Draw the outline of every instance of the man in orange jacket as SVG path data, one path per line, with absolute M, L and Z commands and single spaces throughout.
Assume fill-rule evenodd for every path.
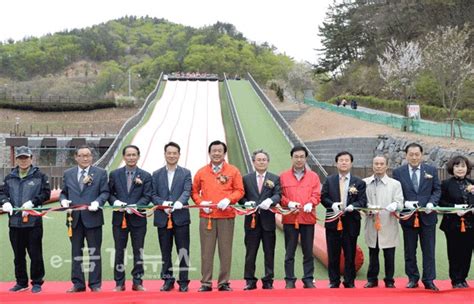
M 203 292 L 212 291 L 212 279 L 214 255 L 217 240 L 220 260 L 220 271 L 218 279 L 218 291 L 232 291 L 229 283 L 231 263 L 235 212 L 229 205 L 235 204 L 243 197 L 244 191 L 242 177 L 239 171 L 236 167 L 225 162 L 225 157 L 227 150 L 226 144 L 218 140 L 212 142 L 209 146 L 208 150 L 211 163 L 201 168 L 195 175 L 192 190 L 192 199 L 197 205 L 204 206 L 209 206 L 209 208 L 202 208 L 200 212 L 200 220 L 201 262 L 202 285 L 198 291 Z
M 285 278 L 286 284 L 285 288 L 290 289 L 295 288 L 296 278 L 294 272 L 294 258 L 299 236 L 301 236 L 301 244 L 303 255 L 303 268 L 304 274 L 302 279 L 304 288 L 316 288 L 313 282 L 314 268 L 313 246 L 314 234 L 314 226 L 316 222 L 316 217 L 315 208 L 320 201 L 320 191 L 321 187 L 320 180 L 317 174 L 306 167 L 306 159 L 308 155 L 307 149 L 302 146 L 294 146 L 290 153 L 292 164 L 292 168 L 284 172 L 280 176 L 280 181 L 282 194 L 281 205 L 290 209 L 293 213 L 283 216 L 282 220 L 284 227 L 285 247 L 286 251 L 285 256 Z

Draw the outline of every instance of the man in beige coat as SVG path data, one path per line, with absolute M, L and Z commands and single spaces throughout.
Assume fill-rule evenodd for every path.
M 365 236 L 366 242 L 369 248 L 369 264 L 367 276 L 368 281 L 364 287 L 371 288 L 378 286 L 379 261 L 378 255 L 380 249 L 383 249 L 385 264 L 385 276 L 384 280 L 386 288 L 394 288 L 394 270 L 395 248 L 399 242 L 399 227 L 397 218 L 390 213 L 402 209 L 404 199 L 401 185 L 398 181 L 387 176 L 388 160 L 383 156 L 376 156 L 373 160 L 373 167 L 374 175 L 364 179 L 367 185 L 366 192 L 368 203 L 368 208 L 374 208 L 374 210 L 369 212 L 366 218 L 365 227 Z

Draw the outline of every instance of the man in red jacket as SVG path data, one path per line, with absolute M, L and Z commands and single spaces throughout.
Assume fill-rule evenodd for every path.
M 291 214 L 284 215 L 282 221 L 284 225 L 285 249 L 285 273 L 286 289 L 295 289 L 294 258 L 299 236 L 301 237 L 301 244 L 303 255 L 303 266 L 304 274 L 302 279 L 304 288 L 316 288 L 313 282 L 314 266 L 313 250 L 314 228 L 316 221 L 315 208 L 320 201 L 320 191 L 321 187 L 320 180 L 317 174 L 306 167 L 306 159 L 308 155 L 307 149 L 302 146 L 294 146 L 290 153 L 292 164 L 292 168 L 282 173 L 280 177 L 281 190 L 282 192 L 281 205 L 288 208 L 293 211 Z
M 215 247 L 217 241 L 219 249 L 220 269 L 218 280 L 218 291 L 232 291 L 229 283 L 232 253 L 232 247 L 235 212 L 229 206 L 237 203 L 244 196 L 244 191 L 242 177 L 239 171 L 236 167 L 225 162 L 225 157 L 227 150 L 226 144 L 220 141 L 214 141 L 209 146 L 208 150 L 211 163 L 199 169 L 194 178 L 192 190 L 192 199 L 197 205 L 204 206 L 208 206 L 217 204 L 216 208 L 203 208 L 200 212 L 200 226 L 199 224 L 201 247 L 201 271 L 202 277 L 201 282 L 202 286 L 198 291 L 203 292 L 212 291 L 212 278 Z

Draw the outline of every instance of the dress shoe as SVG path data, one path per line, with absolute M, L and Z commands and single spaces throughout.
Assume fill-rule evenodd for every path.
M 273 284 L 268 282 L 264 282 L 262 285 L 262 289 L 266 289 L 270 290 L 273 289 Z
M 339 283 L 330 283 L 329 286 L 329 288 L 339 288 Z
M 24 286 L 17 284 L 15 285 L 11 288 L 8 290 L 11 292 L 19 292 L 26 291 L 30 288 L 28 286 Z
M 303 288 L 307 289 L 311 289 L 316 288 L 316 287 L 313 282 L 304 282 L 303 284 Z
M 376 281 L 368 281 L 364 286 L 364 288 L 373 288 L 378 287 L 378 282 Z
M 179 292 L 188 292 L 189 288 L 188 290 L 188 285 L 182 284 L 184 285 L 179 285 Z
M 418 288 L 419 286 L 417 282 L 413 281 L 409 281 L 407 285 L 406 284 L 406 288 L 412 289 L 414 288 Z
M 126 289 L 124 285 L 119 285 L 121 286 L 117 286 L 111 290 L 114 292 L 122 292 L 126 290 L 124 289 Z
M 454 289 L 458 289 L 465 288 L 463 283 L 454 283 L 456 284 L 452 284 L 452 288 Z
M 32 286 L 31 292 L 34 293 L 39 293 L 43 290 L 42 289 L 41 285 L 36 284 Z
M 132 290 L 135 291 L 146 291 L 146 290 L 142 284 L 135 284 L 133 285 L 132 286 Z
M 253 290 L 257 288 L 257 287 L 256 283 L 247 283 L 243 289 L 244 290 Z
M 385 287 L 388 288 L 396 288 L 393 282 L 385 282 Z
M 160 289 L 160 291 L 172 291 L 170 290 L 174 289 L 174 282 L 172 281 L 165 281 L 163 285 Z
M 433 283 L 426 283 L 425 285 L 425 289 L 436 291 L 439 291 L 438 287 Z
M 212 291 L 212 287 L 211 286 L 203 285 L 198 289 L 198 292 L 208 292 Z
M 91 292 L 101 292 L 101 288 L 99 287 L 93 287 L 92 289 L 91 287 Z
M 466 281 L 463 281 L 462 283 L 464 287 L 465 288 L 469 288 L 470 287 Z
M 233 291 L 229 284 L 227 283 L 225 284 L 223 284 L 218 287 L 218 291 Z
M 292 289 L 296 288 L 295 283 L 294 281 L 286 281 L 285 289 Z
M 86 290 L 85 286 L 84 288 L 81 288 L 73 286 L 74 287 L 72 287 L 65 292 L 70 293 L 72 293 L 85 292 Z
M 354 283 L 349 283 L 343 282 L 344 289 L 345 288 L 355 288 L 355 287 Z

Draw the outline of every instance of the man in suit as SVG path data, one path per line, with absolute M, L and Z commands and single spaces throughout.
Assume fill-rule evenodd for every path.
M 0 187 L 0 202 L 3 212 L 9 213 L 9 218 L 8 223 L 10 240 L 14 255 L 14 260 L 16 284 L 8 290 L 12 292 L 20 292 L 28 289 L 28 278 L 26 258 L 27 251 L 31 261 L 30 266 L 30 271 L 32 287 L 32 293 L 36 293 L 41 292 L 45 272 L 42 248 L 43 226 L 41 216 L 30 216 L 25 212 L 16 212 L 13 215 L 13 207 L 17 208 L 30 209 L 36 207 L 41 207 L 44 201 L 50 199 L 50 186 L 47 176 L 40 171 L 38 167 L 32 165 L 32 153 L 29 147 L 22 146 L 16 149 L 16 162 L 17 166 L 6 176 L 2 187 Z
M 326 210 L 326 218 L 332 212 L 336 213 L 342 210 L 344 213 L 338 220 L 325 223 L 328 258 L 328 266 L 329 288 L 339 288 L 340 282 L 340 257 L 342 248 L 344 255 L 344 280 L 343 284 L 345 288 L 355 288 L 354 282 L 356 274 L 355 265 L 355 258 L 357 239 L 360 232 L 360 225 L 361 217 L 358 211 L 353 210 L 356 207 L 366 207 L 367 203 L 366 192 L 366 183 L 361 179 L 351 174 L 351 170 L 353 161 L 353 155 L 345 150 L 336 155 L 335 160 L 338 173 L 327 177 L 323 185 L 322 194 L 322 202 Z
M 286 289 L 291 289 L 295 288 L 296 278 L 294 272 L 294 259 L 299 237 L 301 240 L 301 246 L 303 254 L 303 277 L 302 279 L 304 288 L 316 288 L 313 282 L 314 276 L 314 258 L 313 253 L 314 231 L 314 226 L 316 223 L 316 207 L 320 202 L 320 192 L 321 186 L 319 176 L 313 171 L 306 167 L 308 152 L 304 146 L 294 146 L 290 152 L 292 167 L 280 175 L 280 183 L 282 191 L 281 205 L 296 212 L 282 216 L 282 220 L 285 240 L 285 273 Z
M 214 256 L 216 245 L 218 243 L 219 256 L 220 260 L 220 270 L 218 280 L 218 291 L 232 291 L 229 281 L 232 257 L 232 248 L 234 228 L 235 213 L 232 208 L 228 208 L 230 204 L 235 204 L 243 197 L 244 193 L 242 177 L 239 171 L 236 167 L 225 162 L 225 158 L 227 150 L 226 144 L 218 140 L 210 143 L 208 149 L 210 163 L 198 170 L 194 178 L 192 190 L 192 196 L 193 200 L 196 204 L 205 207 L 200 210 L 200 225 L 199 225 L 201 245 L 201 271 L 202 277 L 199 292 L 208 292 L 212 291 L 212 280 Z M 218 204 L 212 208 L 208 207 L 212 204 Z
M 377 210 L 372 211 L 367 215 L 365 225 L 365 235 L 366 243 L 369 248 L 369 263 L 367 275 L 367 282 L 364 287 L 371 288 L 378 286 L 379 262 L 379 252 L 382 248 L 385 262 L 385 276 L 384 280 L 386 288 L 395 288 L 394 282 L 395 260 L 395 249 L 399 242 L 399 227 L 397 218 L 390 213 L 403 209 L 403 195 L 401 185 L 398 181 L 387 176 L 388 161 L 384 156 L 380 155 L 373 158 L 373 175 L 364 179 L 367 185 L 366 192 L 368 204 L 368 208 L 376 208 Z M 378 210 L 384 208 L 386 210 Z
M 265 275 L 262 279 L 262 289 L 273 289 L 274 265 L 274 256 L 276 239 L 275 228 L 276 230 L 275 218 L 275 214 L 268 209 L 279 203 L 281 197 L 279 177 L 272 173 L 267 171 L 270 159 L 269 154 L 263 150 L 258 150 L 253 152 L 252 159 L 255 171 L 243 176 L 245 195 L 239 202 L 247 207 L 258 207 L 257 211 L 251 215 L 246 216 L 244 221 L 246 251 L 244 277 L 246 284 L 243 290 L 252 290 L 257 288 L 257 279 L 255 276 L 255 264 L 260 242 L 262 242 L 264 254 Z
M 164 153 L 166 165 L 154 172 L 152 177 L 153 193 L 153 203 L 156 205 L 168 207 L 168 208 L 155 211 L 154 225 L 157 226 L 159 242 L 163 261 L 161 276 L 164 281 L 161 291 L 169 291 L 173 289 L 175 280 L 173 273 L 173 266 L 171 256 L 174 238 L 179 261 L 179 278 L 178 283 L 180 292 L 187 292 L 189 283 L 188 274 L 189 265 L 190 223 L 190 218 L 189 209 L 183 207 L 188 205 L 188 201 L 190 197 L 192 185 L 192 181 L 191 174 L 189 170 L 178 165 L 180 154 L 180 146 L 176 143 L 170 142 L 164 146 Z
M 70 237 L 72 248 L 72 265 L 71 280 L 73 285 L 67 292 L 71 293 L 82 292 L 86 291 L 86 286 L 84 276 L 84 271 L 89 272 L 89 283 L 88 285 L 92 292 L 97 292 L 101 291 L 101 260 L 102 226 L 104 223 L 103 212 L 99 207 L 104 205 L 109 197 L 109 190 L 106 171 L 92 165 L 93 158 L 91 148 L 87 146 L 79 146 L 75 152 L 75 159 L 77 166 L 69 169 L 64 172 L 62 190 L 60 196 L 61 206 L 65 208 L 78 205 L 87 205 L 87 210 L 73 211 L 68 216 L 67 224 L 72 228 L 72 234 Z M 85 238 L 87 241 L 87 245 L 89 253 L 89 265 L 83 265 L 83 249 Z
M 441 188 L 436 168 L 423 163 L 423 150 L 422 146 L 416 143 L 411 143 L 405 148 L 407 164 L 401 166 L 393 171 L 393 178 L 397 180 L 401 183 L 405 202 L 404 204 L 407 209 L 414 210 L 418 207 L 424 207 L 426 211 L 422 212 L 415 211 L 414 215 L 408 220 L 404 220 L 400 221 L 402 227 L 404 240 L 405 262 L 405 271 L 409 279 L 406 288 L 417 288 L 420 277 L 419 271 L 417 266 L 416 251 L 419 236 L 423 259 L 423 272 L 422 281 L 426 289 L 437 291 L 439 290 L 433 282 L 436 276 L 435 259 L 435 243 L 437 215 L 431 211 L 437 205 L 441 195 Z
M 114 210 L 112 218 L 112 227 L 115 246 L 114 278 L 116 286 L 112 291 L 125 291 L 125 270 L 124 257 L 126 250 L 128 239 L 130 233 L 133 251 L 133 269 L 131 273 L 133 280 L 132 290 L 137 291 L 145 291 L 142 278 L 144 276 L 143 257 L 144 243 L 147 226 L 147 222 L 146 217 L 142 217 L 133 213 L 127 206 L 134 207 L 147 206 L 151 200 L 152 190 L 152 182 L 151 175 L 147 172 L 137 167 L 137 163 L 140 157 L 140 151 L 138 147 L 133 145 L 128 145 L 122 149 L 123 159 L 125 163 L 124 167 L 112 171 L 109 176 L 109 184 L 110 194 L 109 203 L 121 209 Z

